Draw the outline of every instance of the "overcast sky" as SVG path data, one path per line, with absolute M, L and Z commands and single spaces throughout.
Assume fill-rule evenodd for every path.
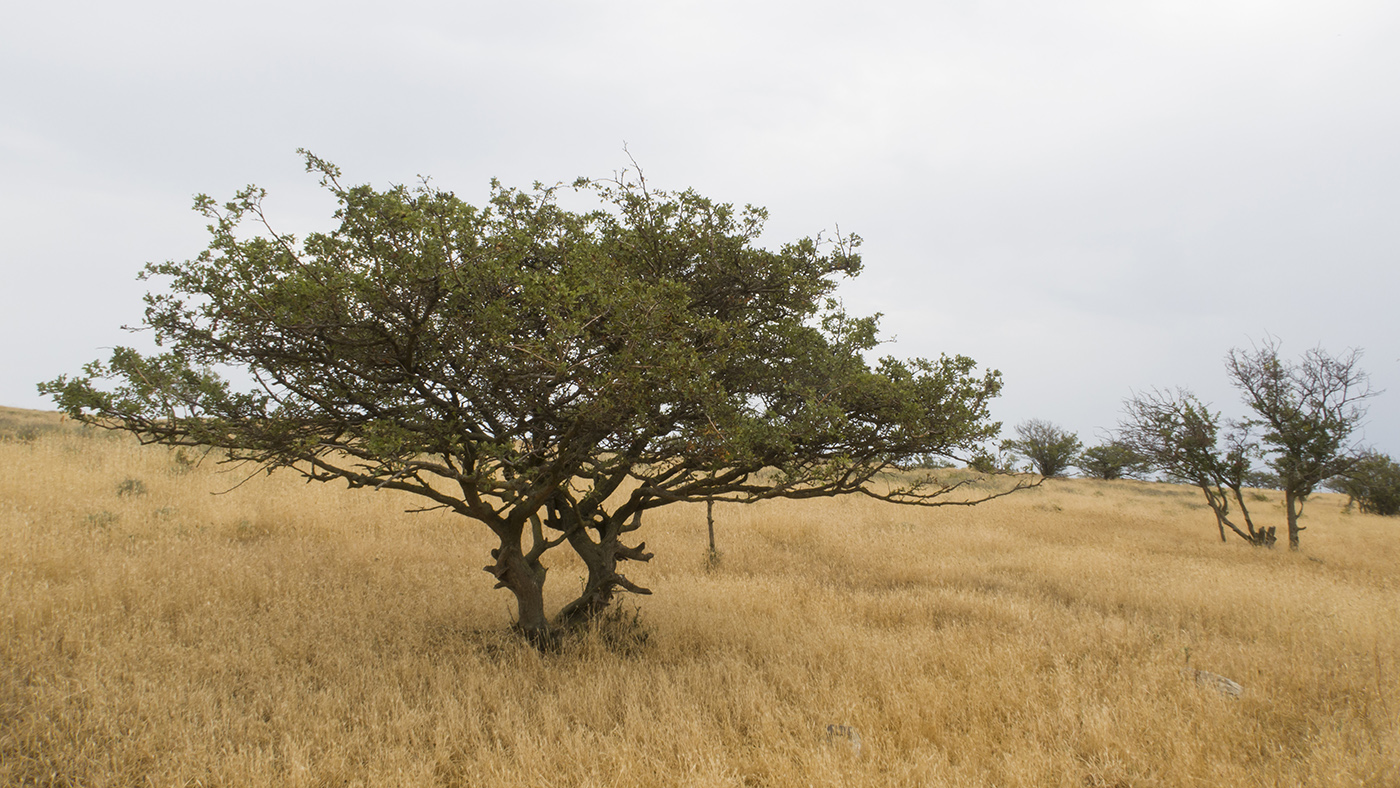
M 43 2 L 8 6 L 0 46 L 0 405 L 49 409 L 34 385 L 143 338 L 119 330 L 141 319 L 139 269 L 146 261 L 191 258 L 205 246 L 204 221 L 189 209 L 196 192 L 223 199 L 248 182 L 268 188 L 272 221 L 294 233 L 327 228 L 330 205 L 294 151 L 303 146 L 340 165 L 349 182 L 410 183 L 423 174 L 472 203 L 484 200 L 491 176 L 513 186 L 610 175 L 636 157 L 653 185 L 769 207 L 773 244 L 837 227 L 864 236 L 865 273 L 841 291 L 851 312 L 882 312 L 894 356 L 964 354 L 1004 373 L 1005 390 L 993 413 L 1009 427 L 1027 418 L 1051 419 L 1091 442 L 1118 421 L 1122 401 L 1136 389 L 1188 386 L 1231 416 L 1242 413 L 1221 362 L 1228 349 L 1275 335 L 1286 354 L 1360 347 L 1376 389 L 1364 440 L 1400 455 L 1400 342 L 1393 304 L 1400 286 L 1400 10 L 1393 0 L 874 2 L 354 2 Z

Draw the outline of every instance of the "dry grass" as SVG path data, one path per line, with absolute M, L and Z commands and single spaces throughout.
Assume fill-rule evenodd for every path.
M 1337 497 L 1324 494 L 1308 508 L 1302 555 L 1218 543 L 1209 514 L 1190 491 L 1162 485 L 1068 481 L 973 509 L 913 510 L 855 500 L 716 507 L 722 562 L 707 568 L 704 507 L 671 507 L 652 516 L 647 539 L 658 558 L 633 574 L 657 593 L 640 601 L 641 627 L 622 622 L 542 656 L 505 635 L 512 605 L 481 570 L 489 545 L 472 525 L 441 514 L 405 515 L 400 496 L 303 484 L 290 476 L 259 477 L 222 496 L 237 479 L 119 439 L 49 429 L 25 440 L 0 440 L 0 785 L 983 786 L 1392 785 L 1400 784 L 1400 522 L 1341 513 Z M 1226 675 L 1246 687 L 1237 701 L 1183 677 L 1188 652 L 1191 667 Z M 849 723 L 861 733 L 862 751 L 824 741 L 829 723 Z M 551 568 L 557 605 L 582 571 L 566 562 Z M 1280 506 L 1273 499 L 1255 506 L 1276 519 Z

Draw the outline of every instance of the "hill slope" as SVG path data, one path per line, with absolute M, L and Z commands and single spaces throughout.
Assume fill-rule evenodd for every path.
M 222 473 L 191 456 L 100 434 L 52 431 L 0 445 L 0 784 L 540 785 L 924 786 L 1395 785 L 1400 751 L 1400 523 L 1342 511 L 1339 496 L 1322 495 L 1307 508 L 1302 554 L 1220 543 L 1205 506 L 1190 489 L 1134 482 L 1064 481 L 973 509 L 914 510 L 857 500 L 715 507 L 721 562 L 707 565 L 704 507 L 672 507 L 651 517 L 646 538 L 658 557 L 635 575 L 656 592 L 631 613 L 557 654 L 540 655 L 507 636 L 509 604 L 480 568 L 490 545 L 471 525 L 439 513 L 407 516 L 400 496 L 306 484 L 287 474 Z M 1189 669 L 1223 675 L 1244 685 L 1238 700 L 1197 682 Z M 845 738 L 827 742 L 833 723 L 859 731 L 859 755 Z M 1273 494 L 1261 493 L 1256 517 L 1280 517 Z M 566 584 L 582 570 L 556 562 L 551 582 Z

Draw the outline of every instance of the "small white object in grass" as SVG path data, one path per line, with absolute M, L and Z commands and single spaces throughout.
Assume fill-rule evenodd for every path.
M 1210 672 L 1199 670 L 1193 670 L 1194 678 L 1197 684 L 1210 687 L 1227 696 L 1234 698 L 1238 698 L 1242 695 L 1243 687 L 1231 679 Z
M 854 756 L 859 757 L 861 752 L 861 739 L 859 733 L 853 726 L 838 724 L 827 724 L 826 729 L 826 740 L 828 744 L 839 741 L 845 742 L 850 748 Z

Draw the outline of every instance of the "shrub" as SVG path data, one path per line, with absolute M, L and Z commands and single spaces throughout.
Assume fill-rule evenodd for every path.
M 1107 480 L 1138 477 L 1146 473 L 1148 469 L 1147 460 L 1129 447 L 1118 441 L 1111 442 L 1085 449 L 1075 461 L 1075 465 L 1086 477 Z
M 1348 510 L 1354 504 L 1359 505 L 1360 512 L 1388 516 L 1400 515 L 1400 466 L 1387 455 L 1377 452 L 1362 453 L 1349 471 L 1328 481 L 1327 486 L 1331 489 L 1349 495 Z
M 1070 467 L 1082 445 L 1076 435 L 1044 420 L 1033 419 L 1022 423 L 1016 427 L 1018 438 L 1002 442 L 1002 450 L 1026 458 L 1041 476 L 1048 477 L 1061 476 Z

